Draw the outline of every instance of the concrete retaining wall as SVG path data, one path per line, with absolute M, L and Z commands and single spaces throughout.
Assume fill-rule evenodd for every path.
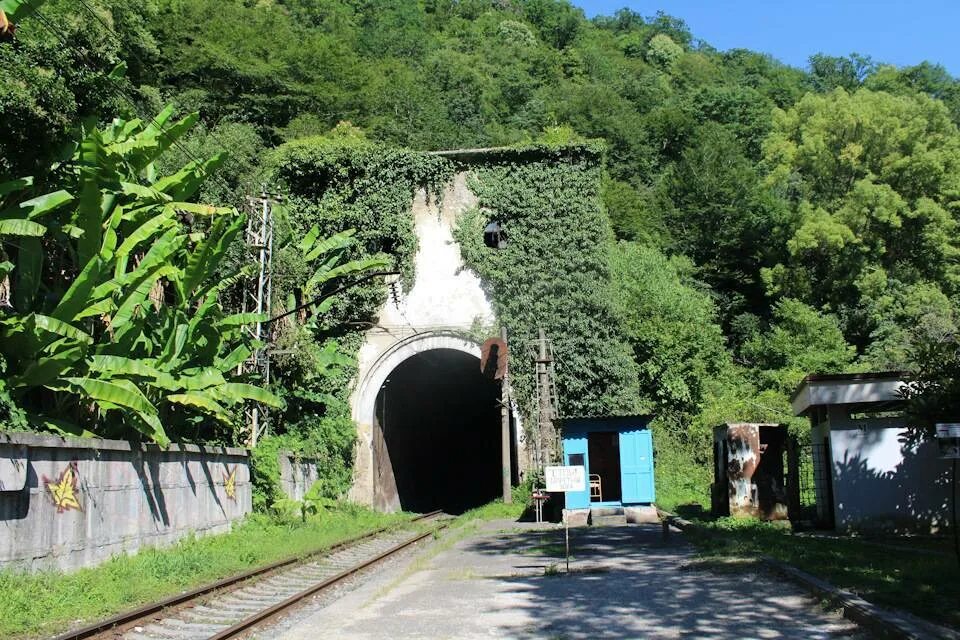
M 232 523 L 252 511 L 249 461 L 246 449 L 175 444 L 165 448 L 122 441 L 70 438 L 36 434 L 0 434 L 0 568 L 12 567 L 29 570 L 50 569 L 70 570 L 100 563 L 111 556 L 144 547 L 169 544 L 191 533 L 200 535 L 228 531 Z
M 307 458 L 296 458 L 292 453 L 281 451 L 279 455 L 279 461 L 281 476 L 281 484 L 283 492 L 288 498 L 295 500 L 303 500 L 306 493 L 319 477 L 316 460 Z

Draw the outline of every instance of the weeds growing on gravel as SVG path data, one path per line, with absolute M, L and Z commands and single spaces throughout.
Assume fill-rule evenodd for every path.
M 310 553 L 378 528 L 407 521 L 410 516 L 405 514 L 382 514 L 354 505 L 346 505 L 325 511 L 304 521 L 284 520 L 253 514 L 226 534 L 184 539 L 172 547 L 161 549 L 146 548 L 131 556 L 118 556 L 96 567 L 70 573 L 48 572 L 29 574 L 4 571 L 0 575 L 0 637 L 25 637 L 59 632 L 259 566 L 287 558 Z

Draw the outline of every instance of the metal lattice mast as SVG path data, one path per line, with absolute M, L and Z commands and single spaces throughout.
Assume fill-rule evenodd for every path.
M 263 317 L 270 317 L 272 313 L 272 265 L 273 231 L 272 209 L 274 201 L 264 190 L 259 197 L 248 197 L 249 214 L 245 237 L 248 258 L 257 265 L 256 277 L 250 278 L 243 296 L 243 311 L 256 313 Z M 261 321 L 244 326 L 244 330 L 259 344 L 251 356 L 242 366 L 244 372 L 257 374 L 265 387 L 270 381 L 270 365 L 267 344 L 269 340 L 268 325 Z M 245 413 L 248 427 L 248 447 L 255 447 L 267 424 L 267 410 L 258 403 L 251 403 Z
M 540 328 L 534 356 L 537 378 L 537 400 L 536 404 L 537 414 L 537 428 L 535 442 L 535 463 L 537 468 L 542 468 L 547 465 L 559 461 L 562 453 L 559 433 L 554 423 L 559 417 L 559 406 L 556 388 L 553 350 L 551 341 L 546 337 L 544 330 Z

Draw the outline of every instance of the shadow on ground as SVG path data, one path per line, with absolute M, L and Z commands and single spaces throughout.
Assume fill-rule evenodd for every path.
M 830 638 L 855 636 L 858 629 L 838 616 L 825 612 L 796 588 L 756 569 L 706 570 L 696 564 L 693 550 L 676 534 L 663 541 L 659 525 L 571 529 L 572 559 L 569 575 L 564 571 L 563 530 L 532 530 L 478 538 L 464 545 L 464 552 L 512 559 L 511 576 L 501 575 L 507 567 L 499 565 L 500 575 L 487 577 L 508 584 L 509 600 L 525 612 L 522 618 L 542 621 L 524 628 L 498 628 L 504 638 Z

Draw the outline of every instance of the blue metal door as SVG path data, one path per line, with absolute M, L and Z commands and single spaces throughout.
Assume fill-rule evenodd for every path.
M 649 429 L 624 430 L 619 435 L 622 490 L 622 500 L 623 504 L 651 503 L 655 500 L 653 465 L 652 435 Z
M 589 467 L 587 439 L 586 434 L 570 434 L 564 436 L 563 442 L 564 452 L 564 463 L 569 466 L 577 466 L 581 465 L 585 467 L 585 477 L 589 478 Z M 587 481 L 583 491 L 565 493 L 565 504 L 567 509 L 585 509 L 590 507 L 589 485 Z

